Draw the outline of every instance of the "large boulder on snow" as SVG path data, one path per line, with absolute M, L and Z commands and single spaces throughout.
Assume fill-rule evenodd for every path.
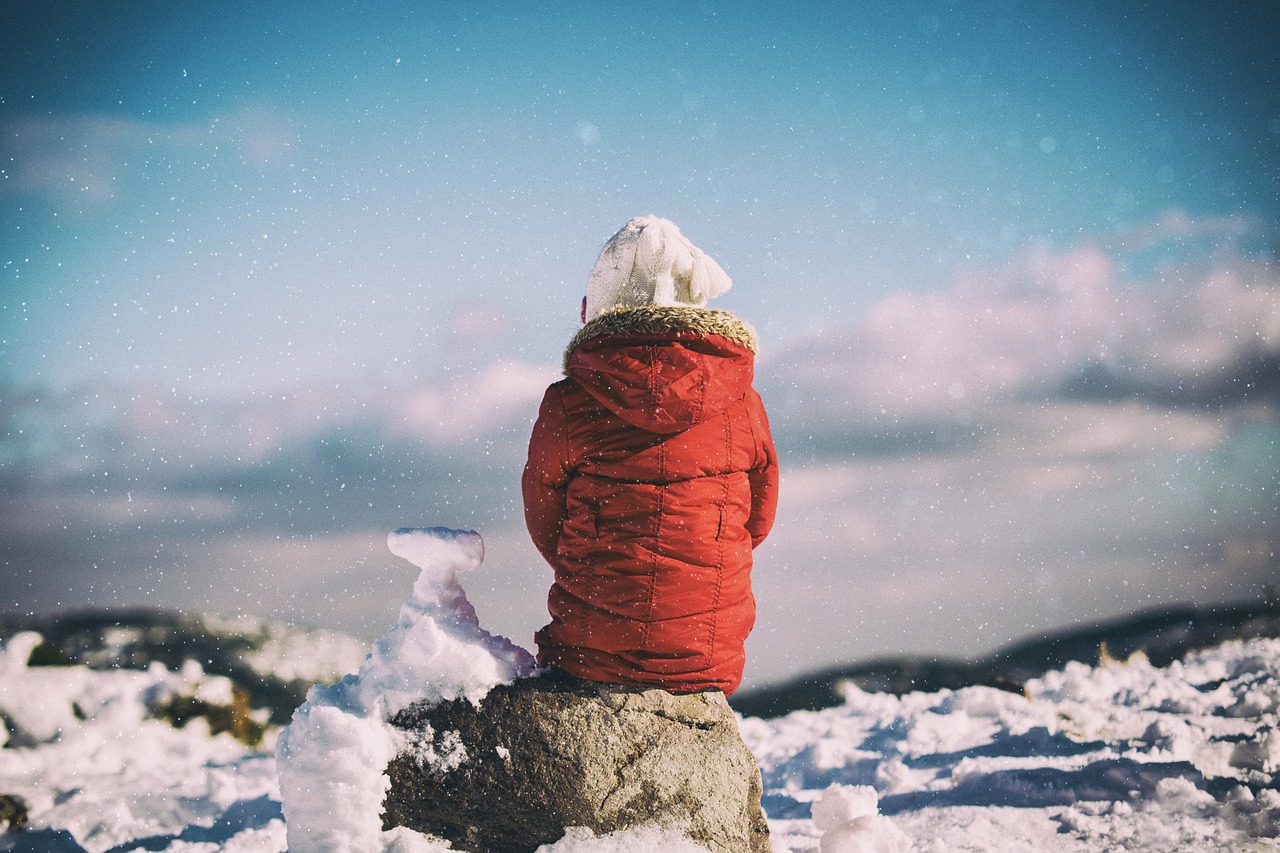
M 387 768 L 391 783 L 385 803 L 384 829 L 401 826 L 449 840 L 457 849 L 487 853 L 529 852 L 563 837 L 567 827 L 585 826 L 598 835 L 644 824 L 659 823 L 675 828 L 711 851 L 766 853 L 770 850 L 767 825 L 760 805 L 761 779 L 754 758 L 741 739 L 732 710 L 719 691 L 676 696 L 661 690 L 626 688 L 553 676 L 523 679 L 493 688 L 478 706 L 464 698 L 444 703 L 410 705 L 390 720 L 404 734 L 406 745 Z

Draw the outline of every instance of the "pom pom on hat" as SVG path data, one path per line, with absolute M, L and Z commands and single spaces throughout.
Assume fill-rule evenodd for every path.
M 684 237 L 675 224 L 665 219 L 650 215 L 631 219 L 606 243 L 589 277 L 585 304 L 584 321 L 588 321 L 613 308 L 651 305 L 704 307 L 707 300 L 729 291 L 732 281 L 718 264 Z

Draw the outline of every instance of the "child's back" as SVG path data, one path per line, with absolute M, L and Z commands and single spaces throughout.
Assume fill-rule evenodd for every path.
M 548 602 L 553 621 L 537 633 L 540 662 L 588 680 L 657 686 L 676 691 L 717 688 L 730 693 L 742 679 L 743 644 L 756 615 L 750 582 L 752 550 L 770 532 L 777 494 L 775 455 L 763 404 L 751 386 L 756 342 L 754 331 L 731 314 L 700 307 L 730 283 L 716 265 L 686 242 L 671 223 L 648 217 L 631 221 L 605 248 L 588 288 L 588 311 L 594 317 L 571 342 L 565 357 L 566 378 L 548 388 L 534 429 L 523 484 L 526 518 L 534 542 L 556 571 Z

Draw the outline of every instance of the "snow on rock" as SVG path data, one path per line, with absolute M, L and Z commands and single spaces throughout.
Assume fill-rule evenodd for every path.
M 456 574 L 480 566 L 484 555 L 482 538 L 475 532 L 432 528 L 397 530 L 387 537 L 390 550 L 421 569 L 410 599 L 402 605 L 398 622 L 378 641 L 358 673 L 330 686 L 314 686 L 277 743 L 276 758 L 291 853 L 314 851 L 426 851 L 448 848 L 406 831 L 383 833 L 381 826 L 382 805 L 390 782 L 384 771 L 402 744 L 400 735 L 386 720 L 414 701 L 436 702 L 464 697 L 478 703 L 493 686 L 534 671 L 534 661 L 527 651 L 482 629 Z

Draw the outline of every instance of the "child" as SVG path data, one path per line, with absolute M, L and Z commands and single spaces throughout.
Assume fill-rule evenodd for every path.
M 732 282 L 718 265 L 689 242 L 670 221 L 649 216 L 632 219 L 605 245 L 589 278 L 580 329 L 563 357 L 566 377 L 547 389 L 532 435 L 522 482 L 526 522 L 534 543 L 556 572 L 548 603 L 552 621 L 535 634 L 541 664 L 590 681 L 659 687 L 676 693 L 712 689 L 730 693 L 740 684 L 745 660 L 744 643 L 755 619 L 755 605 L 750 583 L 753 550 L 770 532 L 778 496 L 775 452 L 763 404 L 751 385 L 757 342 L 754 330 L 729 312 L 704 308 L 707 300 L 728 290 Z

